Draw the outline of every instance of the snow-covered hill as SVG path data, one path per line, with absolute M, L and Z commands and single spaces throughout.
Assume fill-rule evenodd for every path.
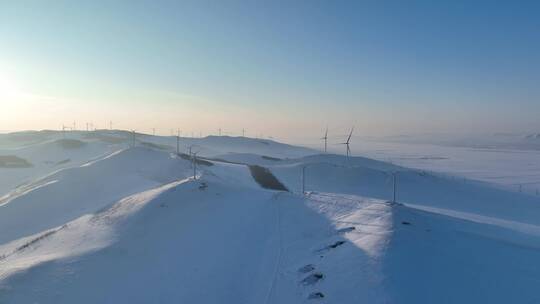
M 535 287 L 540 277 L 540 202 L 537 197 L 507 191 L 484 183 L 414 170 L 360 157 L 346 158 L 339 155 L 317 155 L 310 150 L 257 139 L 220 137 L 181 140 L 182 150 L 196 143 L 206 161 L 197 166 L 197 180 L 193 179 L 192 161 L 174 153 L 177 138 L 136 135 L 136 147 L 129 147 L 129 133 L 118 131 L 71 133 L 67 142 L 58 134 L 47 133 L 47 139 L 1 150 L 0 155 L 15 155 L 32 163 L 32 167 L 0 168 L 3 174 L 0 212 L 0 303 L 318 303 L 534 303 L 540 300 Z M 262 172 L 276 178 L 290 191 L 277 191 L 264 188 L 264 178 L 253 178 Z M 397 176 L 398 203 L 390 203 L 393 173 Z M 301 192 L 301 173 L 304 166 L 307 195 Z M 251 170 L 248 165 L 257 165 L 269 170 Z M 69 157 L 69 162 L 56 163 Z

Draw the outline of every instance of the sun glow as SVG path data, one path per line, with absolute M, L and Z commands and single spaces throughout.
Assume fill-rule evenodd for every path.
M 14 98 L 19 95 L 20 91 L 20 89 L 14 78 L 2 73 L 0 73 L 0 98 L 4 99 L 7 98 Z

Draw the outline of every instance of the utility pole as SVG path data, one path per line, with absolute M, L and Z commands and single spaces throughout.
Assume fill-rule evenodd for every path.
M 397 180 L 397 176 L 396 178 L 397 172 L 393 172 L 392 174 L 393 178 L 393 198 L 392 202 L 395 203 L 396 203 L 396 196 Z
M 242 137 L 245 137 L 245 130 L 243 127 L 242 132 Z
M 306 193 L 305 190 L 305 171 L 306 167 L 305 164 L 302 168 L 302 194 L 304 195 Z
M 193 145 L 192 145 L 188 147 L 188 153 L 190 158 L 193 159 L 193 155 L 192 151 Z M 193 167 L 193 164 L 192 165 Z
M 195 181 L 197 179 L 196 170 L 196 159 L 197 155 L 198 154 L 194 153 L 192 158 L 193 162 L 193 177 Z
M 175 138 L 177 138 L 177 147 L 176 152 L 177 150 L 177 155 L 179 155 L 179 143 L 180 139 L 179 135 Z

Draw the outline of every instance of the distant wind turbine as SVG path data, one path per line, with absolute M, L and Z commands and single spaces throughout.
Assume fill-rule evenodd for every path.
M 354 127 L 353 128 L 352 127 L 349 135 L 346 141 L 346 142 L 340 144 L 342 144 L 346 145 L 346 155 L 348 160 L 351 151 L 350 148 L 350 141 L 353 133 Z
M 327 126 L 324 137 L 320 138 L 323 140 L 324 140 L 324 152 L 327 153 L 327 146 L 328 132 L 328 128 Z

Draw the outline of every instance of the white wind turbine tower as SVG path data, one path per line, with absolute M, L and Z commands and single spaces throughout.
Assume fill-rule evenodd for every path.
M 324 137 L 320 138 L 323 140 L 324 140 L 324 152 L 327 153 L 327 146 L 328 132 L 328 128 L 327 126 Z
M 353 133 L 354 127 L 353 128 L 352 127 L 349 135 L 346 141 L 346 142 L 340 144 L 342 144 L 346 145 L 346 152 L 347 160 L 348 160 L 350 153 L 351 149 L 350 151 L 350 141 Z

